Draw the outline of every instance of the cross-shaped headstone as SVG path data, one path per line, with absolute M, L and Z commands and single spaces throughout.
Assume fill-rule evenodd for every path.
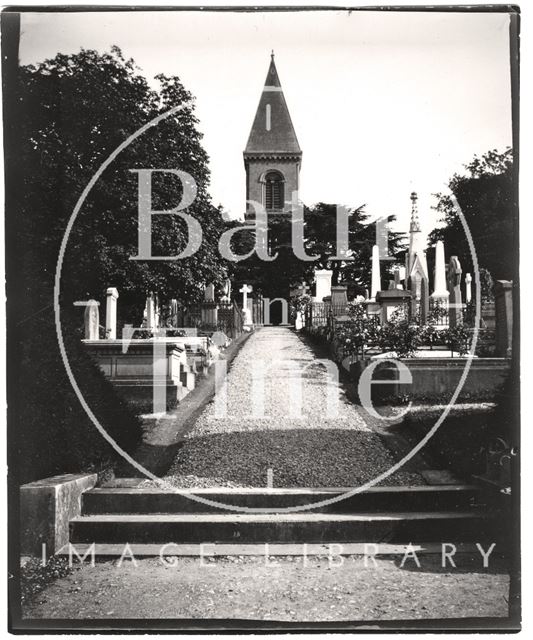
M 239 291 L 239 292 L 243 294 L 243 308 L 245 311 L 248 307 L 248 297 L 247 299 L 248 294 L 252 292 L 254 288 L 250 285 L 244 284 L 243 285 Z

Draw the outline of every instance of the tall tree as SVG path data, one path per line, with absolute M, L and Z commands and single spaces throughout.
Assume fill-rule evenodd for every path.
M 268 222 L 269 245 L 271 254 L 279 254 L 274 261 L 262 261 L 256 254 L 234 265 L 232 270 L 233 276 L 239 284 L 245 282 L 262 291 L 264 295 L 270 297 L 288 297 L 290 288 L 303 281 L 312 282 L 314 270 L 320 268 L 333 269 L 333 284 L 348 282 L 357 284 L 364 288 L 370 288 L 372 247 L 376 242 L 376 222 L 369 222 L 363 206 L 349 209 L 347 248 L 348 248 L 347 260 L 331 260 L 338 254 L 337 237 L 337 209 L 335 204 L 318 203 L 312 207 L 304 207 L 304 246 L 306 254 L 317 258 L 312 261 L 301 260 L 295 255 L 292 240 L 291 217 L 287 214 L 269 215 Z M 402 247 L 403 235 L 393 231 L 389 231 L 389 255 L 394 259 L 384 262 L 386 273 L 390 272 Z M 253 247 L 253 233 L 244 231 L 237 238 L 238 253 L 243 255 Z
M 333 270 L 332 283 L 339 284 L 346 282 L 352 282 L 366 288 L 370 288 L 371 280 L 371 264 L 372 248 L 376 241 L 376 222 L 369 222 L 369 216 L 364 210 L 364 206 L 348 209 L 349 214 L 348 227 L 348 253 L 351 260 L 331 260 L 337 253 L 336 238 L 338 223 L 335 205 L 323 203 L 319 203 L 307 210 L 305 218 L 306 222 L 307 248 L 308 253 L 318 255 L 317 265 L 323 268 L 329 268 Z M 401 249 L 404 235 L 389 229 L 388 236 L 388 254 L 392 259 L 381 263 L 386 275 L 390 273 L 392 268 Z M 390 215 L 387 222 L 392 223 L 395 218 Z
M 20 453 L 12 470 L 22 482 L 50 475 L 107 467 L 117 457 L 91 423 L 70 386 L 58 348 L 54 322 L 53 287 L 60 243 L 76 202 L 98 168 L 118 146 L 141 127 L 173 107 L 182 106 L 180 111 L 146 131 L 119 155 L 93 187 L 71 231 L 63 264 L 61 286 L 61 312 L 64 340 L 72 370 L 91 409 L 111 435 L 132 454 L 141 440 L 142 428 L 127 406 L 118 400 L 107 380 L 89 358 L 80 342 L 83 312 L 71 302 L 90 297 L 103 301 L 107 286 L 118 287 L 120 322 L 141 322 L 145 293 L 151 290 L 166 296 L 193 300 L 201 296 L 201 283 L 223 279 L 227 269 L 217 250 L 218 237 L 225 227 L 221 216 L 208 197 L 208 158 L 202 146 L 192 97 L 177 77 L 158 76 L 158 89 L 151 88 L 130 59 L 126 61 L 117 47 L 108 53 L 83 50 L 76 55 L 59 55 L 42 63 L 19 68 L 16 95 L 18 114 L 7 124 L 17 135 L 16 161 L 21 169 L 9 187 L 16 196 L 15 206 L 6 213 L 15 239 L 9 277 L 16 270 L 22 284 L 9 302 L 11 312 L 17 319 L 9 336 L 15 354 L 10 386 L 10 407 L 17 417 L 14 449 Z M 144 262 L 129 259 L 138 254 L 137 176 L 131 169 L 179 169 L 192 175 L 199 189 L 196 199 L 186 211 L 202 224 L 203 242 L 198 253 L 182 261 Z M 153 255 L 176 255 L 186 243 L 185 222 L 171 215 L 153 217 Z M 183 188 L 175 175 L 155 174 L 153 188 L 154 209 L 167 210 L 179 204 Z
M 443 240 L 448 254 L 457 255 L 463 264 L 463 270 L 472 272 L 473 266 L 470 248 L 462 222 L 452 200 L 451 193 L 456 197 L 468 225 L 476 251 L 479 267 L 488 270 L 494 279 L 512 279 L 516 277 L 517 263 L 516 256 L 513 250 L 513 240 L 515 229 L 516 204 L 513 200 L 513 151 L 509 148 L 502 152 L 493 150 L 473 159 L 465 168 L 466 172 L 462 174 L 455 174 L 449 182 L 450 193 L 438 193 L 436 209 L 444 226 L 434 229 L 429 236 L 430 243 Z
M 211 203 L 208 193 L 209 177 L 208 158 L 202 146 L 192 97 L 177 77 L 158 76 L 159 90 L 152 89 L 138 72 L 133 61 L 124 59 L 119 49 L 113 48 L 110 54 L 84 50 L 74 55 L 59 55 L 38 65 L 21 68 L 21 108 L 24 145 L 21 151 L 27 169 L 20 215 L 20 237 L 31 281 L 38 273 L 42 295 L 49 294 L 61 239 L 76 200 L 100 165 L 118 145 L 148 122 L 172 108 L 181 105 L 182 109 L 145 132 L 120 154 L 95 184 L 74 225 L 69 238 L 63 271 L 62 290 L 65 302 L 89 296 L 101 298 L 107 286 L 117 286 L 121 295 L 121 307 L 130 305 L 137 315 L 141 312 L 145 292 L 153 290 L 164 296 L 194 299 L 201 295 L 201 283 L 221 280 L 227 271 L 217 249 L 218 238 L 224 227 L 220 213 Z M 129 259 L 138 254 L 137 174 L 132 169 L 177 169 L 191 174 L 197 185 L 197 198 L 187 210 L 202 225 L 203 241 L 199 250 L 190 258 L 172 261 L 141 261 Z M 174 215 L 154 215 L 152 219 L 152 255 L 173 256 L 184 248 L 187 237 L 185 221 Z M 168 210 L 177 206 L 182 196 L 182 186 L 178 176 L 166 173 L 154 173 L 152 194 L 154 210 Z

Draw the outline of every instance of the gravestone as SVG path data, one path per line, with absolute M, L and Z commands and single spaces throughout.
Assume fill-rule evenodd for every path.
M 398 290 L 403 290 L 403 287 L 401 283 L 401 276 L 400 271 L 397 267 L 394 271 L 394 283 L 395 287 L 394 288 Z
M 116 331 L 117 323 L 117 300 L 119 296 L 117 288 L 111 287 L 106 290 L 106 338 L 115 340 L 117 337 Z
M 231 282 L 229 278 L 225 280 L 222 290 L 222 293 L 221 302 L 225 303 L 229 303 L 231 300 Z
M 434 291 L 431 297 L 442 298 L 448 298 L 448 293 L 446 285 L 446 278 L 445 255 L 443 242 L 439 240 L 436 244 L 435 249 L 434 285 Z
M 452 256 L 450 259 L 447 272 L 447 281 L 449 296 L 449 326 L 454 327 L 462 324 L 462 305 L 461 282 L 462 270 L 460 262 L 457 256 Z
M 430 297 L 430 307 L 433 309 L 440 309 L 443 313 L 447 314 L 448 310 L 448 306 L 451 299 L 447 286 L 444 245 L 442 241 L 437 241 L 435 248 L 434 286 L 434 290 Z
M 375 300 L 377 294 L 381 289 L 380 261 L 379 250 L 378 245 L 374 245 L 372 250 L 371 271 L 371 300 Z
M 331 296 L 331 283 L 333 272 L 327 269 L 321 269 L 315 271 L 316 288 L 315 298 L 315 302 L 323 302 L 324 298 Z
M 146 301 L 145 313 L 146 317 L 146 328 L 151 331 L 155 330 L 158 325 L 158 318 L 156 298 L 154 294 L 150 293 L 147 298 Z
M 211 283 L 206 286 L 204 293 L 204 302 L 202 303 L 201 312 L 202 326 L 216 329 L 218 325 L 218 307 L 215 301 L 215 289 L 214 284 Z
M 180 327 L 183 323 L 183 306 L 179 300 L 175 299 L 171 299 L 170 304 L 171 326 L 174 327 Z
M 472 298 L 472 277 L 470 273 L 466 273 L 465 278 L 465 299 L 466 303 L 470 303 Z
M 495 331 L 496 327 L 496 314 L 495 303 L 490 301 L 485 301 L 481 303 L 481 328 L 485 329 L 489 331 Z
M 332 287 L 331 288 L 331 303 L 332 313 L 334 317 L 342 316 L 346 315 L 348 302 L 347 291 L 347 286 L 343 285 L 337 285 Z
M 85 330 L 84 334 L 86 340 L 99 340 L 99 304 L 95 299 L 90 299 L 87 304 L 84 315 Z
M 252 311 L 248 303 L 248 295 L 253 291 L 253 287 L 244 283 L 239 292 L 243 294 L 242 310 L 244 317 L 244 325 L 253 325 L 252 315 Z
M 215 289 L 214 284 L 210 283 L 206 287 L 204 291 L 204 301 L 207 302 L 214 302 L 215 300 Z
M 513 281 L 508 281 L 498 280 L 494 284 L 496 321 L 495 325 L 496 331 L 496 355 L 503 357 L 511 357 L 512 353 L 513 308 L 512 291 Z

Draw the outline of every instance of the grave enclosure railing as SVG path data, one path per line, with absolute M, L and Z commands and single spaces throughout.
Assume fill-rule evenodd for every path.
M 428 350 L 432 351 L 447 350 L 457 354 L 464 353 L 463 344 L 471 344 L 474 331 L 472 318 L 467 305 L 463 305 L 462 321 L 461 325 L 469 337 L 463 338 L 449 327 L 450 313 L 446 304 L 438 300 L 431 302 L 430 310 L 431 318 L 424 326 L 427 330 L 431 325 L 437 330 L 437 334 L 433 333 L 431 338 L 427 337 L 432 333 L 425 334 L 418 349 L 423 351 Z M 303 316 L 305 329 L 313 333 L 321 333 L 329 342 L 336 343 L 344 338 L 342 334 L 353 330 L 354 319 L 349 317 L 347 305 L 333 305 L 329 302 L 312 302 L 306 306 Z M 479 357 L 491 357 L 495 355 L 495 331 L 487 328 L 480 321 L 475 355 Z M 357 350 L 358 355 L 364 355 L 370 353 L 378 353 L 383 351 L 383 345 L 374 344 L 370 341 Z M 399 318 L 403 317 L 408 318 L 410 322 L 417 324 L 411 313 L 410 305 L 406 303 L 404 313 L 399 313 Z M 380 318 L 376 315 L 376 320 L 380 323 Z M 351 348 L 355 348 L 352 342 Z
M 332 319 L 341 318 L 347 319 L 348 313 L 349 313 L 347 304 L 333 304 L 330 302 L 313 302 L 308 304 L 304 313 L 304 324 L 306 329 L 330 326 L 332 325 Z
M 331 315 L 331 303 L 317 302 L 312 302 L 305 307 L 304 322 L 305 328 L 307 329 L 319 327 L 324 327 L 328 325 L 328 322 Z
M 432 323 L 437 327 L 443 327 L 449 325 L 449 310 L 447 304 L 440 300 L 430 299 L 430 313 L 432 316 Z
M 218 304 L 218 308 L 217 330 L 222 331 L 231 338 L 234 339 L 238 337 L 242 334 L 243 330 L 244 321 L 242 313 L 235 301 L 231 302 Z
M 192 304 L 183 307 L 180 311 L 180 316 L 176 321 L 179 326 L 195 328 L 199 331 L 222 331 L 229 337 L 234 339 L 242 334 L 244 321 L 242 313 L 235 301 L 230 302 L 208 302 Z

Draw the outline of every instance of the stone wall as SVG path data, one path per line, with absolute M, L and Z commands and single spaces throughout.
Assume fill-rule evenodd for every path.
M 69 542 L 69 522 L 73 518 L 81 514 L 81 497 L 84 492 L 92 488 L 97 482 L 97 474 L 67 474 L 44 479 L 23 485 L 20 489 L 20 535 L 21 555 L 41 555 L 44 544 L 46 556 L 55 554 Z
M 375 368 L 372 380 L 391 380 L 390 384 L 377 384 L 372 386 L 372 401 L 392 401 L 404 398 L 426 400 L 443 404 L 450 400 L 459 382 L 466 365 L 466 358 L 405 358 L 401 360 L 408 368 L 412 376 L 412 384 L 401 384 L 393 381 L 398 380 L 398 368 L 391 362 L 384 362 Z M 458 399 L 475 401 L 494 400 L 496 393 L 503 384 L 510 370 L 510 361 L 505 358 L 474 358 Z M 373 361 L 368 358 L 351 364 L 350 372 L 356 384 L 363 370 Z

